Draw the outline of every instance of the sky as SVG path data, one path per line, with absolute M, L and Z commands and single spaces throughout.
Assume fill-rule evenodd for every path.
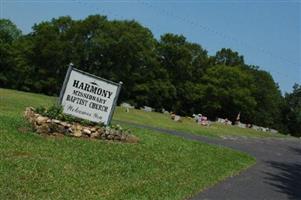
M 211 0 L 197 0 L 185 0 L 146 1 L 140 0 L 132 1 L 118 0 L 114 1 L 110 0 L 105 1 L 87 0 L 85 1 L 77 0 L 0 0 L 0 18 L 5 18 L 9 19 L 16 24 L 19 29 L 25 34 L 31 32 L 31 27 L 36 23 L 47 21 L 60 16 L 70 16 L 74 19 L 83 19 L 90 15 L 98 14 L 105 15 L 110 19 L 126 20 L 130 20 L 134 19 L 144 26 L 149 28 L 158 40 L 163 33 L 183 34 L 189 42 L 197 43 L 207 50 L 209 55 L 213 55 L 222 48 L 230 48 L 242 54 L 247 64 L 256 65 L 262 69 L 271 73 L 274 79 L 279 85 L 282 92 L 291 92 L 294 83 L 301 84 L 301 0 L 293 0 L 289 1 L 281 0 L 227 0 L 223 1 Z

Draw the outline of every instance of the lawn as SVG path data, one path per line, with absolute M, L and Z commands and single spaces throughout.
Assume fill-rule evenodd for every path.
M 131 127 L 133 133 L 141 139 L 141 143 L 135 144 L 109 143 L 109 142 L 63 137 L 58 138 L 41 136 L 31 132 L 22 116 L 25 107 L 43 105 L 48 106 L 54 102 L 55 98 L 46 96 L 3 89 L 0 89 L 0 199 L 138 199 L 185 199 L 222 180 L 229 176 L 235 175 L 240 171 L 255 163 L 254 159 L 246 154 L 223 148 L 187 140 L 146 130 Z
M 142 110 L 133 109 L 129 109 L 128 114 L 123 107 L 118 107 L 116 113 L 115 111 L 114 120 L 117 120 L 129 122 L 145 125 L 162 128 L 173 130 L 181 131 L 189 133 L 208 136 L 219 137 L 225 137 L 229 136 L 233 137 L 246 137 L 269 138 L 288 137 L 282 134 L 278 134 L 267 132 L 257 131 L 253 129 L 245 129 L 234 126 L 231 126 L 213 122 L 209 127 L 202 126 L 194 122 L 193 118 L 188 118 L 182 117 L 182 122 L 176 122 L 170 119 L 170 115 L 154 112 L 146 112 Z

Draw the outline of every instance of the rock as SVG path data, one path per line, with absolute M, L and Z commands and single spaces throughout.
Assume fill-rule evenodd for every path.
M 127 135 L 123 134 L 122 134 L 120 138 L 121 141 L 125 141 L 127 137 Z
M 120 141 L 132 143 L 136 143 L 140 140 L 138 137 L 131 135 L 127 131 L 123 131 L 121 127 L 117 125 L 115 128 L 95 126 L 84 126 L 80 124 L 75 122 L 71 123 L 66 122 L 55 119 L 50 119 L 41 115 L 36 113 L 32 108 L 26 108 L 24 113 L 24 117 L 30 122 L 35 130 L 40 134 L 45 134 L 55 136 L 61 136 L 68 135 L 76 137 L 89 138 L 93 138 L 107 140 L 116 141 Z
M 74 126 L 76 130 L 82 130 L 83 129 L 81 125 L 79 124 L 75 124 Z
M 114 138 L 114 140 L 116 140 L 120 141 L 121 140 L 121 136 L 119 135 L 115 135 Z
M 81 137 L 84 138 L 89 138 L 89 135 L 85 134 L 82 134 Z
M 110 135 L 110 131 L 106 130 L 105 129 L 104 135 L 106 136 Z
M 26 116 L 26 118 L 29 122 L 30 124 L 35 125 L 35 121 L 36 121 L 34 116 L 31 116 L 30 114 Z
M 35 114 L 31 107 L 30 107 L 26 108 L 26 109 L 24 113 L 24 117 L 27 119 L 34 118 L 35 116 Z
M 65 122 L 60 122 L 61 125 L 67 128 L 71 127 L 71 125 Z
M 47 123 L 45 122 L 49 119 L 47 117 L 39 116 L 36 118 L 36 122 L 39 126 L 40 125 L 44 123 Z
M 90 137 L 93 138 L 99 138 L 101 136 L 99 132 L 93 132 Z
M 97 132 L 98 132 L 100 136 L 105 135 L 104 132 L 96 131 Z
M 109 140 L 113 139 L 115 137 L 112 135 L 108 135 L 106 138 Z
M 59 124 L 60 124 L 61 121 L 59 120 L 53 119 L 52 122 Z
M 72 135 L 76 137 L 81 137 L 82 135 L 82 126 L 78 125 L 80 124 L 76 124 L 72 126 L 72 131 L 73 129 Z
M 98 128 L 97 127 L 96 132 L 99 132 L 101 135 L 105 133 L 105 130 L 102 128 Z
M 90 135 L 91 133 L 91 131 L 89 129 L 85 128 L 83 129 L 83 133 Z
M 75 130 L 72 135 L 76 137 L 81 137 L 82 136 L 82 132 L 79 130 Z
M 116 132 L 116 130 L 112 129 L 111 131 L 110 129 L 109 135 L 115 136 Z
M 50 126 L 52 132 L 65 133 L 66 131 L 65 127 L 60 124 L 55 123 L 51 123 Z
M 36 126 L 36 132 L 40 133 L 41 134 L 49 134 L 50 130 L 50 128 L 46 125 L 48 124 L 44 124 L 40 126 Z
M 58 125 L 57 128 L 57 132 L 61 133 L 65 133 L 66 131 L 66 130 L 65 126 L 62 125 Z

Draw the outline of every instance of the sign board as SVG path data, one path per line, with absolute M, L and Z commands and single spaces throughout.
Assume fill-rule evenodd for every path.
M 70 115 L 87 120 L 94 122 L 101 123 L 101 122 L 106 125 L 110 124 L 114 110 L 115 108 L 122 83 L 115 83 L 113 82 L 82 71 L 74 68 L 70 65 L 68 69 L 60 95 L 60 103 L 63 107 L 63 112 Z

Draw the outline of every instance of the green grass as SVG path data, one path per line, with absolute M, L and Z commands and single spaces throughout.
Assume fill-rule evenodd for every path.
M 130 109 L 129 113 L 125 112 L 125 108 L 118 107 L 113 119 L 118 120 L 130 122 L 157 127 L 173 130 L 181 131 L 189 133 L 208 136 L 219 137 L 231 136 L 232 137 L 248 137 L 267 138 L 272 137 L 270 138 L 287 137 L 282 134 L 278 134 L 267 132 L 257 131 L 253 129 L 245 129 L 234 126 L 231 126 L 218 123 L 212 123 L 209 127 L 205 127 L 198 124 L 194 122 L 193 118 L 188 118 L 182 117 L 182 122 L 176 122 L 170 119 L 170 115 L 154 112 L 146 112 L 142 110 Z
M 32 132 L 28 129 L 28 125 L 22 116 L 25 107 L 43 105 L 47 106 L 53 103 L 56 99 L 46 96 L 3 89 L 0 89 L 0 199 L 138 199 L 182 199 L 187 198 L 229 176 L 236 174 L 241 170 L 246 168 L 255 162 L 253 158 L 245 154 L 228 149 L 195 142 L 146 130 L 131 127 L 133 133 L 141 139 L 140 144 L 126 144 L 64 137 L 60 138 L 48 137 L 43 137 Z

